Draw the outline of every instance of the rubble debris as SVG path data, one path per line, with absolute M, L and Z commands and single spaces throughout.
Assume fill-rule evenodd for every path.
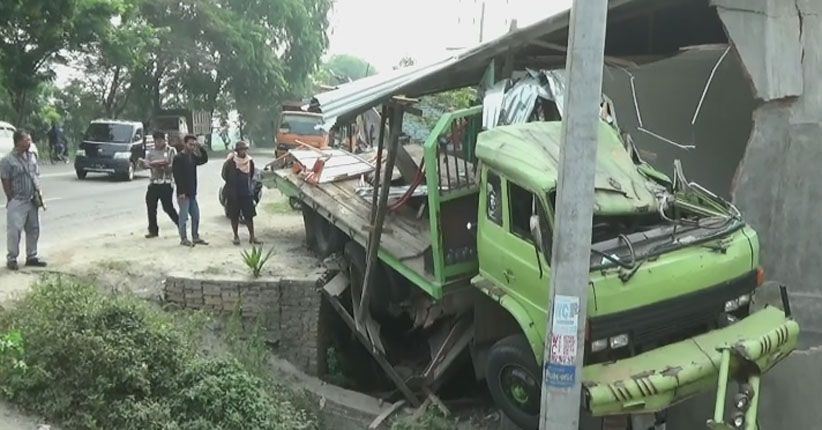
M 376 167 L 358 156 L 347 151 L 339 149 L 329 149 L 327 150 L 293 150 L 289 151 L 290 156 L 296 161 L 295 169 L 304 174 L 304 178 L 307 182 L 316 184 L 333 182 L 350 178 L 370 172 Z

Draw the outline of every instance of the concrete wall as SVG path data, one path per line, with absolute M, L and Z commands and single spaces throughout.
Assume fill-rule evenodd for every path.
M 822 161 L 822 35 L 822 3 L 817 0 L 786 0 L 777 2 L 765 0 L 714 0 L 719 14 L 746 70 L 759 104 L 754 114 L 754 128 L 742 162 L 733 195 L 735 202 L 760 234 L 763 262 L 770 278 L 786 283 L 790 289 L 796 315 L 804 330 L 822 331 L 822 292 L 819 281 L 822 277 L 822 242 L 818 239 L 822 229 L 822 183 L 820 172 Z
M 324 308 L 321 304 L 321 297 L 317 289 L 322 278 L 286 279 L 261 279 L 253 281 L 229 278 L 195 278 L 191 275 L 179 274 L 167 277 L 164 287 L 164 300 L 186 308 L 210 311 L 228 315 L 238 311 L 243 320 L 244 326 L 250 328 L 259 321 L 267 333 L 267 337 L 278 344 L 277 354 L 309 374 L 317 375 L 325 370 L 326 337 L 320 326 L 320 316 Z

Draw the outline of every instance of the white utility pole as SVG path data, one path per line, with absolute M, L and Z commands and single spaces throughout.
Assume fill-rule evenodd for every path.
M 545 343 L 540 422 L 540 430 L 578 430 L 582 371 L 589 277 L 591 236 L 594 196 L 594 183 L 603 69 L 608 0 L 574 0 L 571 13 L 566 69 L 567 81 L 556 205 L 556 227 L 553 233 L 553 240 L 551 289 L 553 296 L 550 304 Z

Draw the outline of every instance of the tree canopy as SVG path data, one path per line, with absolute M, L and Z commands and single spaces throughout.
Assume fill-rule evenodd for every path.
M 66 62 L 84 74 L 64 90 L 65 94 L 53 94 L 47 101 L 64 109 L 83 109 L 89 112 L 64 114 L 75 118 L 91 116 L 123 117 L 146 121 L 157 110 L 183 108 L 206 110 L 224 118 L 229 110 L 237 110 L 252 135 L 262 138 L 271 132 L 274 115 L 283 100 L 299 96 L 309 89 L 310 81 L 328 44 L 326 33 L 332 0 L 7 0 L 0 3 L 0 86 L 9 94 L 6 110 L 11 112 L 17 125 L 35 124 L 42 112 L 35 104 L 54 77 L 53 64 Z M 0 100 L 0 114 L 5 108 Z

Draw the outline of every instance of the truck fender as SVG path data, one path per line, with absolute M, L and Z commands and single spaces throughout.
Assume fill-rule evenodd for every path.
M 503 294 L 497 301 L 515 320 L 528 341 L 533 351 L 538 363 L 541 362 L 541 358 L 544 350 L 544 341 L 542 337 L 539 333 L 533 320 L 519 302 L 514 299 L 507 294 Z

